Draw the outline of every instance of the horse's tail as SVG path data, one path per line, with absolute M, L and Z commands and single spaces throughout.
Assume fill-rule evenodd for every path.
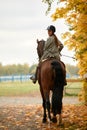
M 52 67 L 54 71 L 54 85 L 53 89 L 52 102 L 52 111 L 54 115 L 59 114 L 61 114 L 62 106 L 62 100 L 63 94 L 64 80 L 64 76 L 63 69 L 60 63 L 60 62 L 55 61 L 51 63 Z

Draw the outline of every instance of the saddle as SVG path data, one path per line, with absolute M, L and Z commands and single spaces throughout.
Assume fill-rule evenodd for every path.
M 55 60 L 56 60 L 62 65 L 63 65 L 64 68 L 66 68 L 64 62 L 61 61 L 61 60 L 54 57 L 50 57 L 46 59 L 44 59 L 41 61 L 39 63 L 38 68 L 41 64 L 42 63 L 46 61 Z

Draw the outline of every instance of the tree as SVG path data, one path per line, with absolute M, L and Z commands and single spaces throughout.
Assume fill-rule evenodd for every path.
M 62 6 L 58 6 L 55 11 L 53 15 L 52 16 L 53 20 L 56 20 L 60 18 L 64 18 L 66 22 L 69 27 L 69 32 L 66 32 L 64 35 L 63 33 L 63 38 L 66 38 L 65 45 L 67 45 L 67 46 L 70 50 L 74 50 L 75 52 L 75 56 L 78 61 L 78 66 L 80 70 L 79 72 L 82 77 L 87 74 L 87 0 L 59 0 L 58 3 L 59 5 L 61 4 Z M 83 83 L 83 87 L 82 96 L 87 104 L 87 76 L 85 79 L 84 77 Z M 43 2 L 47 3 L 49 8 L 48 7 L 48 12 L 51 8 L 51 6 L 54 1 L 57 1 L 55 0 L 43 0 Z
M 3 73 L 3 68 L 1 62 L 0 64 L 0 75 L 4 74 Z
M 35 74 L 36 69 L 37 65 L 35 64 L 31 66 L 29 70 L 29 73 L 34 74 Z
M 25 74 L 29 74 L 29 65 L 27 63 L 23 65 L 20 64 L 16 65 L 15 64 L 11 65 L 7 65 L 3 66 L 0 62 L 0 76 L 9 75 L 16 75 Z
M 23 65 L 19 64 L 16 66 L 17 70 L 17 74 L 29 74 L 29 65 L 27 63 Z

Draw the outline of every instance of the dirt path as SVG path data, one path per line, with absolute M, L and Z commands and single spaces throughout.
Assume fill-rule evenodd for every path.
M 53 124 L 52 122 L 49 129 L 49 124 L 48 122 L 45 124 L 42 123 L 43 110 L 41 104 L 42 104 L 41 97 L 39 96 L 29 96 L 27 97 L 0 97 L 0 130 L 87 130 L 87 111 L 87 106 L 75 105 L 72 104 L 79 104 L 78 98 L 76 97 L 64 97 L 63 102 L 63 122 L 62 126 L 57 126 L 57 124 Z
M 0 106 L 4 106 L 15 105 L 13 106 L 20 105 L 33 105 L 42 104 L 42 98 L 39 96 L 30 96 L 28 97 L 0 97 Z M 78 97 L 65 97 L 63 98 L 63 102 L 64 106 L 66 104 L 79 104 Z
M 42 119 L 43 111 L 41 105 L 20 105 L 14 106 L 14 105 L 8 106 L 4 106 L 0 107 L 0 130 L 87 130 L 87 106 L 68 105 L 64 105 L 63 108 L 63 112 L 62 116 L 63 118 L 62 120 L 63 122 L 61 126 L 57 126 L 57 124 L 53 124 L 51 121 L 50 127 L 48 122 L 45 124 L 42 123 Z

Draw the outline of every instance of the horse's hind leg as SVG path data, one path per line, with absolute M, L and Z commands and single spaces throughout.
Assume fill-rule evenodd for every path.
M 43 123 L 46 123 L 47 119 L 45 118 L 47 117 L 46 112 L 46 102 L 43 98 L 43 104 L 44 112 L 43 119 Z
M 47 117 L 46 112 L 46 101 L 44 97 L 43 91 L 41 86 L 40 85 L 40 90 L 43 101 L 43 105 L 42 103 L 43 109 L 44 111 L 43 118 L 42 122 L 45 123 L 46 123 L 47 119 L 45 118 Z
M 51 122 L 51 118 L 50 109 L 50 105 L 49 94 L 47 94 L 46 97 L 46 106 L 48 113 L 48 117 Z
M 57 123 L 57 119 L 56 114 L 53 114 L 53 118 L 50 120 L 54 123 Z
M 63 115 L 59 114 L 59 125 L 63 124 L 62 123 L 62 116 Z

